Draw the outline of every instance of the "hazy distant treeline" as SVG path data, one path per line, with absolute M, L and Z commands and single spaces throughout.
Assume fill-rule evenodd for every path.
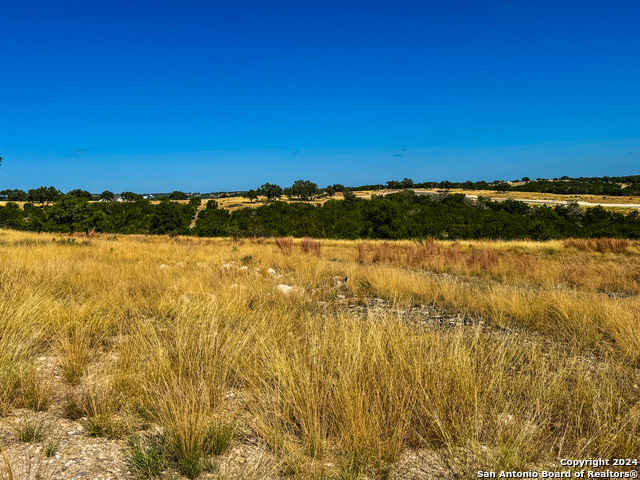
M 452 182 L 448 181 L 415 183 L 410 179 L 404 179 L 400 181 L 390 180 L 386 184 L 366 185 L 350 189 L 353 190 L 379 190 L 389 188 L 393 189 L 414 188 L 437 189 L 449 190 L 450 189 L 514 191 L 548 193 L 572 195 L 588 194 L 592 195 L 631 196 L 640 195 L 640 176 L 611 177 L 584 177 L 576 178 L 564 177 L 553 179 L 540 179 L 532 180 L 527 177 L 509 182 L 497 180 L 492 182 L 480 181 Z
M 93 202 L 71 195 L 61 195 L 52 205 L 36 206 L 28 202 L 22 210 L 15 202 L 0 208 L 0 227 L 43 232 L 76 232 L 94 229 L 99 232 L 168 234 L 208 236 L 286 236 L 345 239 L 364 238 L 395 239 L 416 239 L 428 237 L 456 239 L 490 238 L 501 239 L 529 238 L 539 240 L 558 238 L 620 237 L 640 238 L 640 215 L 637 211 L 627 215 L 611 212 L 599 207 L 583 210 L 576 205 L 560 206 L 532 206 L 512 200 L 496 202 L 483 198 L 473 202 L 461 194 L 420 196 L 410 190 L 363 200 L 347 191 L 343 200 L 328 200 L 323 206 L 300 202 L 272 201 L 256 208 L 245 208 L 231 212 L 219 208 L 216 200 L 211 200 L 198 212 L 199 199 L 192 199 L 188 204 L 165 200 L 155 205 L 144 199 L 127 202 Z

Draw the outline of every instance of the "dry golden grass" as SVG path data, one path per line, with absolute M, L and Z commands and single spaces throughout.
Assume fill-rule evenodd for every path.
M 65 382 L 64 415 L 83 419 L 90 434 L 117 438 L 151 425 L 158 429 L 171 464 L 193 479 L 231 446 L 249 435 L 266 444 L 279 461 L 280 474 L 298 476 L 384 477 L 406 449 L 433 448 L 456 472 L 466 475 L 477 469 L 540 469 L 561 458 L 630 457 L 640 452 L 640 253 L 637 243 L 604 242 L 599 244 L 564 242 L 364 242 L 326 241 L 283 239 L 276 242 L 134 236 L 118 236 L 116 241 L 97 236 L 84 246 L 51 242 L 51 235 L 1 231 L 0 332 L 0 406 L 4 416 L 17 406 L 43 410 L 59 392 L 52 392 L 37 358 L 53 358 Z M 476 319 L 470 326 L 444 327 L 437 322 L 409 323 L 399 312 L 417 305 L 433 305 Z M 354 307 L 372 296 L 387 299 L 387 309 L 362 316 Z M 301 288 L 287 293 L 278 290 L 281 283 Z M 340 288 L 345 300 L 338 295 L 335 278 L 348 279 Z
M 282 238 L 277 238 L 275 239 L 275 243 L 280 250 L 282 252 L 286 254 L 291 254 L 293 245 L 293 238 L 291 237 L 284 237 Z
M 543 200 L 577 202 L 580 201 L 591 203 L 616 204 L 640 204 L 640 196 L 612 196 L 583 194 L 575 195 L 568 195 L 538 192 L 521 192 L 515 191 L 505 192 L 501 192 L 494 190 L 477 190 L 449 189 L 448 193 L 462 193 L 466 195 L 474 195 L 495 198 L 519 200 Z
M 301 240 L 300 244 L 301 248 L 304 253 L 312 253 L 316 255 L 320 255 L 321 249 L 321 242 L 307 237 L 306 237 Z

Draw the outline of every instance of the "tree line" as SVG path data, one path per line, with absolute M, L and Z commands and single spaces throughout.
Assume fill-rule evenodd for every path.
M 362 199 L 345 189 L 341 200 L 330 199 L 320 206 L 300 201 L 288 203 L 274 199 L 256 208 L 243 208 L 232 212 L 220 208 L 216 200 L 209 200 L 204 208 L 198 209 L 201 203 L 200 198 L 192 198 L 185 204 L 166 199 L 156 204 L 139 197 L 127 202 L 90 202 L 88 198 L 70 193 L 58 195 L 51 203 L 26 203 L 22 209 L 13 201 L 0 208 L 0 227 L 40 232 L 79 232 L 93 229 L 104 233 L 193 235 L 210 237 L 221 236 L 249 237 L 258 236 L 286 236 L 345 239 L 369 238 L 374 239 L 417 239 L 429 237 L 444 239 L 473 239 L 477 238 L 514 239 L 530 238 L 536 240 L 574 237 L 578 238 L 611 237 L 640 238 L 640 214 L 636 211 L 626 215 L 597 207 L 584 210 L 576 205 L 556 206 L 532 206 L 512 200 L 498 202 L 483 198 L 471 200 L 460 194 L 418 195 L 409 189 L 388 195 Z
M 544 179 L 540 178 L 533 180 L 528 177 L 512 181 L 496 180 L 492 182 L 478 181 L 453 182 L 449 181 L 414 183 L 412 179 L 406 178 L 400 181 L 396 180 L 387 181 L 386 184 L 366 185 L 354 188 L 350 190 L 371 190 L 416 188 L 449 190 L 453 189 L 476 190 L 496 190 L 502 192 L 516 191 L 523 192 L 533 192 L 572 195 L 582 194 L 616 196 L 633 196 L 640 195 L 640 176 L 609 177 L 587 177 L 571 178 L 567 176 L 553 179 Z

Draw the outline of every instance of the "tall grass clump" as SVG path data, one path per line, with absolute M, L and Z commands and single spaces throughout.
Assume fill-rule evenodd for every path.
M 222 415 L 224 393 L 234 384 L 235 358 L 243 352 L 232 335 L 232 330 L 223 328 L 217 321 L 208 317 L 206 311 L 188 311 L 177 314 L 176 320 L 165 329 L 135 338 L 128 352 L 129 367 L 142 386 L 140 399 L 146 416 L 163 428 L 168 453 L 174 458 L 183 474 L 194 479 L 202 470 L 204 461 L 208 455 L 220 454 L 230 446 L 233 429 L 227 427 Z
M 321 242 L 308 237 L 304 237 L 301 241 L 300 245 L 301 249 L 304 253 L 312 253 L 316 255 L 320 255 L 321 247 Z
M 43 314 L 47 307 L 46 292 L 39 287 L 21 285 L 18 272 L 11 272 L 9 267 L 0 278 L 0 416 L 6 415 L 16 403 L 24 399 L 28 406 L 40 409 L 46 408 L 47 398 L 46 388 L 41 388 L 33 378 L 35 374 L 33 361 L 44 349 L 46 331 L 44 326 L 32 320 Z
M 293 246 L 293 238 L 291 237 L 283 237 L 281 238 L 276 238 L 275 241 L 276 245 L 280 250 L 283 253 L 288 255 L 291 254 Z
M 563 241 L 566 248 L 574 248 L 578 250 L 589 251 L 595 251 L 601 253 L 616 253 L 618 254 L 625 253 L 632 244 L 631 240 L 622 238 L 604 238 L 582 239 L 569 238 Z

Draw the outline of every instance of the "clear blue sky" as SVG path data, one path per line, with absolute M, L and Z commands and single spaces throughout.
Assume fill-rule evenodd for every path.
M 0 189 L 53 185 L 65 191 L 75 189 L 150 192 L 179 190 L 199 192 L 253 188 L 267 181 L 285 186 L 302 177 L 324 186 L 330 183 L 357 185 L 411 177 L 415 181 L 501 179 L 538 177 L 640 174 L 640 2 L 634 0 L 375 1 L 156 0 L 24 1 L 1 2 L 0 21 Z

